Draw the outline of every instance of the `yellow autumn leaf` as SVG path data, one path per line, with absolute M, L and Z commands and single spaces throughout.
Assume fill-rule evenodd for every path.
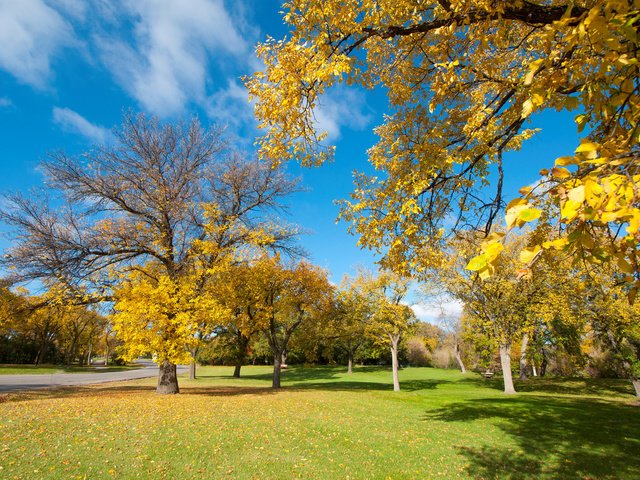
M 603 189 L 601 185 L 597 182 L 587 178 L 584 182 L 584 193 L 585 199 L 589 205 L 595 208 L 601 203 L 602 199 L 601 194 L 602 196 Z
M 537 245 L 533 247 L 526 248 L 520 252 L 519 258 L 520 262 L 528 265 L 533 261 L 541 250 L 540 246 Z
M 525 77 L 524 76 L 523 84 L 528 87 L 532 83 L 534 76 L 538 69 L 542 64 L 544 60 L 542 59 L 537 59 L 529 64 L 529 68 L 527 73 Z
M 597 152 L 599 148 L 599 145 L 593 142 L 588 141 L 584 141 L 576 148 L 575 153 L 577 154 L 581 154 L 585 157 L 589 159 L 595 159 L 597 156 Z
M 554 178 L 559 179 L 566 179 L 572 176 L 569 170 L 563 167 L 555 167 L 551 169 L 551 173 Z
M 530 207 L 520 211 L 518 215 L 518 219 L 524 222 L 530 222 L 535 220 L 540 217 L 541 213 L 541 209 Z
M 558 166 L 565 166 L 572 165 L 580 163 L 579 162 L 578 158 L 574 156 L 564 156 L 557 158 L 555 161 L 555 165 Z
M 521 118 L 525 118 L 529 117 L 533 110 L 534 106 L 533 102 L 531 99 L 527 99 L 527 100 L 523 102 L 521 114 Z
M 551 249 L 549 248 L 557 249 L 561 249 L 568 244 L 568 239 L 565 237 L 563 237 L 558 239 L 544 242 L 542 245 L 544 249 Z
M 617 257 L 616 255 L 616 262 L 618 266 L 623 273 L 631 274 L 632 276 L 635 272 L 633 267 L 622 255 L 618 255 Z
M 493 242 L 484 248 L 485 260 L 488 263 L 492 262 L 504 249 L 503 243 L 498 242 Z
M 575 202 L 571 200 L 567 200 L 561 207 L 561 217 L 569 221 L 573 220 L 578 214 L 578 210 L 582 205 L 582 203 Z
M 485 268 L 477 272 L 480 278 L 483 281 L 489 278 L 493 275 L 494 270 L 490 265 Z
M 577 203 L 583 203 L 585 198 L 585 189 L 584 185 L 580 185 L 568 191 L 567 195 L 570 200 Z
M 487 267 L 487 259 L 485 254 L 480 254 L 469 261 L 465 268 L 471 271 L 478 271 L 482 269 Z

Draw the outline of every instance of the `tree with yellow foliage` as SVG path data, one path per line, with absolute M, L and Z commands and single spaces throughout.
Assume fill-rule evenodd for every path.
M 252 292 L 254 314 L 253 321 L 257 322 L 267 340 L 273 356 L 274 365 L 272 386 L 275 390 L 281 387 L 281 369 L 286 357 L 288 345 L 295 332 L 306 324 L 322 321 L 331 307 L 333 290 L 324 271 L 304 261 L 290 266 L 283 265 L 278 256 L 268 256 L 264 255 L 251 263 L 251 277 L 248 287 Z
M 347 355 L 347 373 L 353 373 L 353 366 L 356 354 L 365 344 L 367 340 L 366 333 L 366 327 L 374 311 L 373 306 L 367 297 L 350 278 L 345 276 L 336 292 L 335 307 L 333 314 L 326 324 L 327 335 L 332 341 L 333 346 Z
M 494 274 L 483 280 L 467 269 L 465 265 L 477 246 L 472 235 L 465 237 L 461 237 L 453 242 L 448 261 L 437 272 L 440 280 L 447 292 L 464 304 L 465 326 L 473 332 L 490 340 L 489 344 L 495 343 L 499 351 L 504 384 L 504 392 L 508 394 L 516 393 L 512 378 L 511 355 L 513 345 L 519 342 L 521 348 L 526 348 L 526 343 L 533 331 L 536 322 L 551 318 L 562 313 L 571 314 L 568 291 L 563 285 L 570 276 L 569 271 L 562 268 L 561 262 L 550 262 L 542 261 L 536 264 L 534 273 L 525 275 L 519 267 L 519 253 L 528 238 L 523 236 L 512 239 L 506 243 L 505 251 L 498 259 L 498 265 Z M 554 295 L 555 291 L 563 294 Z
M 409 290 L 409 281 L 389 271 L 382 270 L 376 276 L 370 272 L 362 271 L 354 280 L 353 284 L 361 293 L 368 304 L 371 312 L 365 326 L 365 335 L 378 345 L 389 349 L 391 354 L 393 387 L 394 391 L 400 391 L 398 353 L 401 342 L 416 319 L 414 314 L 410 307 L 403 303 Z
M 607 351 L 611 352 L 625 374 L 631 380 L 636 396 L 640 398 L 640 305 L 636 301 L 632 306 L 627 303 L 627 289 L 621 281 L 618 273 L 605 266 L 601 266 L 596 269 L 592 269 L 584 275 L 584 286 L 580 296 L 581 300 L 577 306 L 577 313 L 586 318 L 598 344 Z
M 115 332 L 124 343 L 121 352 L 122 357 L 129 361 L 146 354 L 154 354 L 159 362 L 169 362 L 173 364 L 188 363 L 192 360 L 190 352 L 194 350 L 202 339 L 203 329 L 210 329 L 222 322 L 227 312 L 216 297 L 204 293 L 199 287 L 197 277 L 188 275 L 172 278 L 157 266 L 144 265 L 144 272 L 132 271 L 120 281 L 114 292 L 114 313 L 112 320 Z M 175 368 L 163 368 L 158 383 L 159 390 L 177 383 Z
M 210 307 L 212 317 L 220 310 L 204 293 L 221 269 L 254 248 L 270 247 L 289 249 L 296 230 L 268 215 L 281 210 L 282 197 L 296 189 L 296 184 L 276 166 L 246 159 L 228 150 L 217 129 L 204 129 L 195 119 L 188 123 L 164 124 L 143 115 L 126 115 L 113 145 L 99 146 L 84 155 L 70 156 L 62 152 L 51 154 L 41 165 L 50 186 L 65 197 L 66 204 L 53 206 L 39 198 L 11 197 L 9 208 L 0 212 L 0 218 L 16 229 L 16 240 L 3 261 L 14 269 L 16 280 L 53 279 L 65 287 L 64 295 L 78 303 L 106 300 L 116 300 L 116 321 L 121 338 L 128 341 L 127 356 L 151 349 L 156 353 L 160 368 L 157 393 L 178 393 L 176 363 L 186 360 L 185 350 L 203 313 Z
M 242 366 L 246 363 L 249 356 L 251 342 L 257 337 L 264 327 L 259 315 L 260 311 L 258 307 L 259 303 L 256 296 L 258 278 L 256 265 L 249 261 L 245 261 L 233 266 L 227 270 L 217 283 L 213 285 L 210 293 L 218 298 L 227 311 L 225 318 L 220 322 L 216 332 L 217 344 L 225 347 L 225 357 L 231 359 L 234 363 L 234 377 L 239 378 Z
M 638 28 L 640 6 L 636 0 L 513 0 L 440 0 L 417 2 L 413 0 L 290 0 L 284 4 L 284 18 L 292 33 L 286 40 L 269 39 L 256 49 L 266 68 L 245 81 L 256 104 L 255 113 L 266 134 L 258 141 L 262 157 L 279 160 L 294 158 L 305 164 L 317 164 L 333 156 L 333 147 L 323 142 L 327 132 L 318 132 L 314 116 L 320 97 L 337 84 L 355 85 L 368 89 L 380 87 L 387 93 L 389 108 L 383 124 L 374 129 L 380 141 L 369 150 L 370 163 L 381 173 L 377 176 L 358 175 L 352 198 L 342 204 L 342 218 L 349 221 L 361 245 L 384 253 L 383 264 L 402 273 L 421 273 L 440 261 L 440 249 L 448 232 L 472 226 L 488 234 L 503 208 L 503 153 L 517 150 L 535 132 L 528 127 L 531 114 L 547 109 L 578 111 L 575 120 L 582 139 L 573 152 L 560 152 L 554 166 L 542 172 L 538 187 L 522 189 L 522 197 L 509 204 L 506 218 L 509 229 L 537 219 L 545 201 L 559 205 L 560 238 L 541 240 L 539 248 L 563 250 L 589 261 L 616 261 L 626 275 L 623 280 L 638 287 L 640 229 L 639 154 L 640 84 L 638 80 Z M 474 269 L 489 276 L 500 250 L 497 238 L 485 243 L 483 253 L 475 259 Z M 498 176 L 489 186 L 489 172 Z

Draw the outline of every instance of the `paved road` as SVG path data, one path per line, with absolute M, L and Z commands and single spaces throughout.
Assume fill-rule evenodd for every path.
M 0 375 L 0 392 L 9 392 L 23 390 L 29 390 L 43 388 L 53 388 L 61 386 L 65 386 L 93 384 L 117 381 L 123 381 L 150 377 L 154 377 L 158 375 L 158 366 L 149 361 L 144 367 L 140 369 L 117 372 L 93 373 L 71 373 L 41 374 L 13 375 Z M 178 374 L 186 371 L 188 367 L 178 366 Z

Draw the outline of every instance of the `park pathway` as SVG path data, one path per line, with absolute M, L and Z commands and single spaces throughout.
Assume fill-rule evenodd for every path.
M 131 380 L 150 377 L 154 377 L 158 375 L 158 369 L 157 365 L 151 362 L 137 362 L 145 366 L 139 369 L 116 372 L 94 373 L 66 373 L 44 374 L 8 375 L 0 375 L 0 393 L 45 388 L 53 388 L 63 386 L 68 386 L 94 384 L 110 382 Z M 186 371 L 188 367 L 178 366 L 178 373 L 182 373 Z

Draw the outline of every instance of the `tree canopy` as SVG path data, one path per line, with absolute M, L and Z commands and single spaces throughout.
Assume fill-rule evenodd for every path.
M 383 253 L 383 264 L 405 273 L 419 273 L 440 260 L 439 246 L 449 232 L 465 228 L 481 229 L 487 236 L 505 205 L 503 190 L 503 153 L 518 149 L 534 132 L 529 126 L 532 113 L 548 109 L 576 111 L 577 131 L 583 136 L 573 152 L 559 152 L 555 165 L 550 164 L 533 187 L 523 187 L 522 196 L 507 205 L 507 227 L 519 226 L 540 217 L 542 203 L 553 203 L 561 209 L 555 219 L 562 234 L 559 239 L 542 239 L 540 248 L 560 248 L 591 262 L 614 260 L 627 275 L 625 282 L 638 288 L 639 201 L 638 122 L 640 104 L 638 74 L 638 2 L 618 0 L 552 1 L 488 1 L 482 0 L 396 1 L 366 0 L 292 0 L 286 3 L 284 18 L 291 28 L 291 36 L 284 40 L 269 39 L 257 49 L 266 67 L 245 82 L 256 102 L 256 115 L 266 134 L 258 141 L 262 157 L 279 160 L 295 158 L 307 165 L 322 162 L 333 156 L 333 147 L 324 142 L 326 135 L 318 131 L 314 116 L 320 96 L 339 83 L 372 89 L 380 86 L 388 98 L 388 113 L 375 131 L 380 140 L 367 153 L 379 176 L 358 175 L 352 198 L 342 204 L 342 216 L 360 238 L 360 244 Z M 475 270 L 489 274 L 501 249 L 498 239 L 490 239 L 476 261 Z

